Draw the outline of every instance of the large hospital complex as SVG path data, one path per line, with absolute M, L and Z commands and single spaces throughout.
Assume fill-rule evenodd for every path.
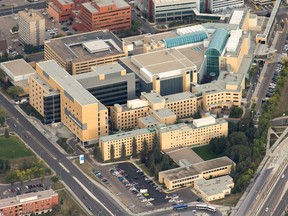
M 73 133 L 74 137 L 84 145 L 98 144 L 104 161 L 121 158 L 123 143 L 125 146 L 126 156 L 131 156 L 133 152 L 133 143 L 135 143 L 138 154 L 144 147 L 142 142 L 147 141 L 148 149 L 152 150 L 155 136 L 159 137 L 161 150 L 165 152 L 171 150 L 207 144 L 214 137 L 228 136 L 228 122 L 223 118 L 218 118 L 209 113 L 217 108 L 228 109 L 234 106 L 240 107 L 244 101 L 242 95 L 249 69 L 253 61 L 253 52 L 258 46 L 258 52 L 265 50 L 252 36 L 263 32 L 266 20 L 250 13 L 248 9 L 235 9 L 226 23 L 207 23 L 184 27 L 156 34 L 146 34 L 120 39 L 109 30 L 99 30 L 45 41 L 44 46 L 45 61 L 37 63 L 34 69 L 28 63 L 18 60 L 12 64 L 2 63 L 0 67 L 7 73 L 12 84 L 21 84 L 29 94 L 29 103 L 43 118 L 45 125 L 60 122 Z M 199 161 L 159 173 L 159 180 L 170 190 L 193 184 L 208 199 L 215 199 L 208 191 L 202 190 L 205 184 L 208 188 L 216 182 L 206 180 L 212 177 L 218 177 L 229 174 L 234 164 L 227 156 L 210 161 Z M 164 1 L 152 0 L 155 19 L 169 19 L 168 14 L 157 12 Z M 218 191 L 222 195 L 229 192 L 233 184 L 229 178 L 223 178 L 224 183 Z M 213 10 L 224 2 L 214 0 L 209 7 Z M 191 117 L 196 113 L 201 113 L 203 118 L 197 119 Z M 29 68 L 25 73 L 18 68 Z M 240 7 L 244 1 L 238 1 Z M 110 151 L 113 145 L 114 151 Z

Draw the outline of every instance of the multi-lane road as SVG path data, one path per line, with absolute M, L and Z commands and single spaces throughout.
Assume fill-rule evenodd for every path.
M 31 9 L 41 9 L 46 8 L 46 3 L 47 5 L 46 1 L 43 1 L 39 2 L 31 3 L 19 6 L 12 6 L 1 8 L 0 9 L 0 16 L 4 16 L 13 14 L 14 13 L 19 13 L 17 12 L 22 11 L 26 9 L 26 8 Z
M 104 215 L 102 216 L 111 215 L 129 215 L 122 206 L 121 206 L 104 190 L 93 184 L 82 172 L 77 169 L 73 163 L 69 160 L 40 132 L 1 94 L 0 93 L 0 103 L 7 113 L 7 123 L 11 129 L 19 135 L 30 147 L 36 153 L 52 168 L 61 179 L 83 203 L 95 215 Z

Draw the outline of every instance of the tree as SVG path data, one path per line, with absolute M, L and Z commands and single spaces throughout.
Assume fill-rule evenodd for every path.
M 19 30 L 19 26 L 17 25 L 13 27 L 12 27 L 11 31 L 12 29 L 12 32 L 17 32 Z
M 93 152 L 95 159 L 99 161 L 103 161 L 101 153 L 100 148 L 99 146 L 95 145 Z
M 24 91 L 22 87 L 18 86 L 12 86 L 7 89 L 7 93 L 11 94 L 14 99 L 18 96 L 24 93 Z
M 7 82 L 7 75 L 0 67 L 0 81 L 3 82 Z
M 5 138 L 9 138 L 10 137 L 9 133 L 8 128 L 5 128 L 5 135 L 4 133 Z
M 240 145 L 236 145 L 231 147 L 231 158 L 233 161 L 237 163 L 241 161 L 246 160 L 251 158 L 251 151 L 249 147 L 248 146 Z
M 137 146 L 136 139 L 137 138 L 133 137 L 132 144 L 132 156 L 133 158 L 137 156 Z
M 246 136 L 244 132 L 233 132 L 229 137 L 229 142 L 230 146 L 239 145 L 243 145 L 247 146 L 248 145 L 248 141 Z
M 113 161 L 115 157 L 115 150 L 113 145 L 111 145 L 110 152 L 110 160 Z
M 218 155 L 223 155 L 226 150 L 227 146 L 227 138 L 225 137 L 215 137 L 217 138 L 212 138 L 209 143 L 210 146 L 212 151 L 213 152 Z
M 153 153 L 155 160 L 154 159 L 155 164 L 157 164 L 161 162 L 162 158 L 160 143 L 159 137 L 157 133 L 155 132 L 153 140 Z
M 59 181 L 59 177 L 55 175 L 51 177 L 51 181 L 54 183 L 58 183 Z
M 162 158 L 161 166 L 161 170 L 164 171 L 170 169 L 170 162 L 167 154 L 164 154 Z
M 144 138 L 142 145 L 143 143 L 143 151 L 145 156 L 149 155 L 148 154 L 148 144 L 146 138 Z
M 121 158 L 123 161 L 126 157 L 126 148 L 125 143 L 122 143 L 121 152 Z
M 5 179 L 7 183 L 8 181 L 12 186 L 17 180 L 17 172 L 14 170 L 12 170 L 8 172 Z
M 200 119 L 202 117 L 199 110 L 191 116 L 193 117 L 191 118 L 196 119 Z
M 33 53 L 35 51 L 35 47 L 31 44 L 25 44 L 24 47 L 24 52 L 28 54 Z
M 5 123 L 5 114 L 4 110 L 0 107 L 0 126 L 3 126 Z
M 241 118 L 241 117 L 243 113 L 243 109 L 241 107 L 237 107 L 233 106 L 230 110 L 229 118 Z

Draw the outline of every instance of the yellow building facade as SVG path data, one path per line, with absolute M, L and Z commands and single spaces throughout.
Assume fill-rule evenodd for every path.
M 194 186 L 194 182 L 199 179 L 207 179 L 226 175 L 231 174 L 232 168 L 235 164 L 232 160 L 225 156 L 226 157 L 217 158 L 212 160 L 206 161 L 201 162 L 186 166 L 164 171 L 159 172 L 158 177 L 159 182 L 165 184 L 166 189 L 172 190 L 188 186 Z
M 37 75 L 29 77 L 29 90 L 30 104 L 42 115 L 44 115 L 45 108 L 44 103 L 46 96 L 53 94 L 53 92 L 60 92 L 60 109 L 61 121 L 68 129 L 72 131 L 79 140 L 84 143 L 93 143 L 101 136 L 108 135 L 108 111 L 104 105 L 102 104 L 92 95 L 85 89 L 71 76 L 54 61 L 47 61 L 45 62 L 37 63 L 36 68 Z

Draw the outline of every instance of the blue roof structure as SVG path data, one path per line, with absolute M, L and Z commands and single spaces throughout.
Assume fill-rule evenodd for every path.
M 165 42 L 166 48 L 171 48 L 183 45 L 199 42 L 203 41 L 203 40 L 208 38 L 208 36 L 206 32 L 204 31 L 198 31 L 200 32 L 195 32 L 191 33 L 176 37 L 165 39 L 163 39 L 164 44 Z
M 226 29 L 220 28 L 215 31 L 212 39 L 210 43 L 209 44 L 208 48 L 206 52 L 209 52 L 209 49 L 214 49 L 218 51 L 220 56 L 225 46 L 228 39 L 228 31 Z

